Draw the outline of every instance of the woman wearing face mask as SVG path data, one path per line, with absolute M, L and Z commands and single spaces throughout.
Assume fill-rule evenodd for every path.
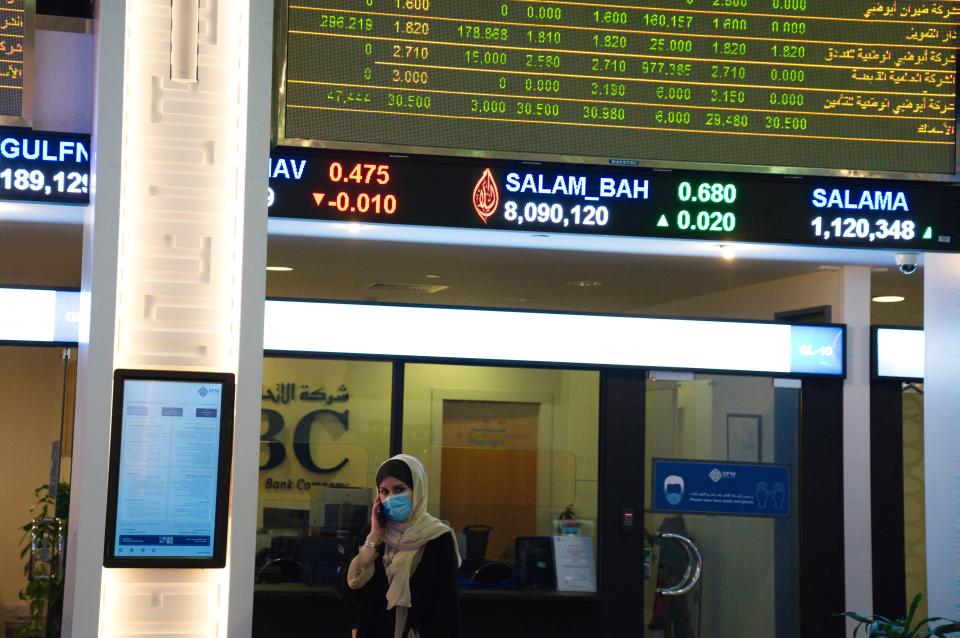
M 460 637 L 457 578 L 460 559 L 455 537 L 451 529 L 426 512 L 427 500 L 426 474 L 423 465 L 414 457 L 402 454 L 389 459 L 380 467 L 376 477 L 378 495 L 372 506 L 370 533 L 347 569 L 341 571 L 337 585 L 338 594 L 343 598 L 356 601 L 360 606 L 356 631 L 356 638 L 456 638 Z

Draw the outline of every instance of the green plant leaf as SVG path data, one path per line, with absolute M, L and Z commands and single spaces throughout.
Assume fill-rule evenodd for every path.
M 923 627 L 932 623 L 943 621 L 947 621 L 948 619 L 940 617 L 932 617 L 921 620 L 914 629 L 917 633 Z M 931 633 L 927 635 L 932 635 Z
M 960 633 L 960 622 L 953 621 L 948 624 L 938 626 L 932 630 L 929 635 L 938 637 L 947 635 L 951 633 Z
M 912 600 L 909 609 L 907 616 L 905 620 L 905 625 L 908 629 L 911 625 L 922 598 L 922 593 L 917 593 Z
M 870 625 L 875 619 L 865 617 L 861 615 L 854 612 L 846 612 L 837 615 L 844 616 L 866 625 Z
M 63 593 L 63 580 L 59 579 L 53 582 L 30 582 L 18 592 L 18 599 L 29 602 L 30 617 L 29 623 L 18 630 L 16 636 L 23 638 L 54 638 L 60 635 Z M 69 512 L 69 484 L 61 483 L 59 489 L 61 497 L 55 500 L 51 497 L 48 484 L 33 490 L 37 500 L 30 508 L 31 519 L 42 519 L 50 517 L 50 511 L 62 512 L 66 528 L 66 516 Z M 58 527 L 55 522 L 37 522 L 36 527 L 37 538 L 49 547 L 54 544 Z M 22 546 L 20 556 L 25 559 L 24 574 L 28 576 L 29 566 L 30 534 L 35 522 L 31 520 L 20 528 L 24 533 L 19 542 Z

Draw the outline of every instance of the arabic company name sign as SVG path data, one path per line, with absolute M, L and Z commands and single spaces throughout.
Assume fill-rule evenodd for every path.
M 782 465 L 737 463 L 721 463 L 710 461 L 694 461 L 663 459 L 653 459 L 653 495 L 654 511 L 666 512 L 767 517 L 789 517 L 791 510 L 791 491 L 790 468 Z

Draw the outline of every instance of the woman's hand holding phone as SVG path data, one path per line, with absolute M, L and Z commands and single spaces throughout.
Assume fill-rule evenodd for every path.
M 378 496 L 371 508 L 371 530 L 366 540 L 370 543 L 376 545 L 380 543 L 386 530 L 386 518 L 382 511 L 382 504 Z
M 360 547 L 360 551 L 357 558 L 362 564 L 367 565 L 371 564 L 377 556 L 377 547 L 381 541 L 385 532 L 385 520 L 381 510 L 381 504 L 378 496 L 371 508 L 371 530 L 366 539 L 364 544 Z

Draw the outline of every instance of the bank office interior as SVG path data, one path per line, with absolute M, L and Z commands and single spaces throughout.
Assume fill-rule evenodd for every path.
M 740 458 L 730 449 L 730 415 L 756 436 L 741 442 L 761 459 L 802 467 L 799 419 L 785 420 L 783 413 L 800 412 L 795 383 L 776 384 L 772 378 L 641 370 L 619 374 L 570 366 L 537 367 L 325 357 L 268 353 L 264 361 L 263 408 L 282 414 L 287 438 L 303 411 L 302 395 L 341 415 L 349 408 L 349 429 L 338 415 L 329 415 L 311 432 L 309 459 L 325 468 L 350 460 L 330 481 L 320 481 L 292 461 L 261 471 L 255 634 L 276 636 L 278 618 L 304 617 L 303 608 L 330 610 L 331 625 L 350 621 L 331 601 L 325 567 L 306 569 L 296 547 L 315 533 L 354 533 L 364 498 L 339 486 L 348 485 L 368 497 L 377 466 L 399 448 L 427 460 L 432 481 L 431 507 L 458 527 L 468 559 L 492 564 L 489 575 L 472 582 L 477 572 L 465 574 L 464 611 L 477 624 L 492 608 L 527 618 L 533 626 L 568 625 L 575 616 L 588 625 L 607 605 L 637 605 L 605 592 L 604 582 L 642 578 L 643 626 L 650 636 L 802 635 L 803 612 L 826 607 L 809 592 L 819 585 L 842 597 L 843 542 L 821 557 L 821 583 L 784 576 L 782 557 L 796 554 L 801 523 L 783 535 L 768 521 L 687 517 L 683 530 L 712 552 L 704 557 L 704 577 L 682 606 L 658 607 L 653 591 L 668 570 L 664 546 L 646 535 L 667 528 L 664 515 L 636 512 L 645 542 L 617 545 L 620 511 L 602 507 L 613 491 L 646 490 L 646 476 L 610 479 L 613 465 L 622 470 L 638 459 L 617 455 L 600 415 L 637 408 L 636 402 L 612 406 L 600 386 L 642 387 L 645 436 L 633 444 L 643 457 L 672 456 L 719 461 Z M 689 242 L 557 246 L 549 239 L 523 236 L 524 245 L 496 246 L 409 241 L 306 233 L 270 233 L 269 263 L 294 270 L 267 273 L 267 297 L 541 310 L 643 316 L 844 322 L 853 283 L 869 281 L 869 294 L 904 296 L 900 304 L 871 303 L 868 324 L 922 327 L 923 275 L 901 276 L 888 252 L 807 251 L 783 247 L 737 246 L 733 260 L 717 245 Z M 0 449 L 0 466 L 5 467 L 0 532 L 0 596 L 7 625 L 16 624 L 26 613 L 16 594 L 23 586 L 19 527 L 29 518 L 34 488 L 48 481 L 54 464 L 62 481 L 69 482 L 76 355 L 71 346 L 4 343 L 0 348 L 0 422 L 7 445 Z M 82 222 L 78 209 L 4 202 L 0 243 L 0 286 L 77 289 L 80 283 Z M 92 38 L 89 21 L 40 17 L 36 129 L 89 133 L 92 125 Z M 543 539 L 566 525 L 623 553 L 596 558 L 602 587 L 596 596 L 550 596 L 551 583 L 532 580 L 524 591 L 480 587 L 515 576 L 496 567 L 516 565 L 516 537 Z M 902 442 L 884 449 L 901 461 L 904 541 L 887 549 L 900 556 L 903 587 L 889 596 L 891 608 L 903 608 L 907 596 L 924 591 L 922 385 L 895 381 L 887 394 L 902 405 Z M 504 449 L 478 451 L 440 434 L 445 428 L 466 437 L 477 422 L 508 422 L 514 437 Z M 480 495 L 452 468 L 498 464 L 534 472 L 527 475 L 491 472 Z M 830 509 L 810 509 L 822 529 L 837 529 L 843 501 L 825 499 Z M 793 438 L 792 452 L 778 449 L 778 428 Z M 819 442 L 843 443 L 836 429 L 817 433 Z M 835 473 L 842 458 L 836 448 L 826 455 Z M 397 367 L 403 367 L 403 391 L 397 399 Z M 270 445 L 264 446 L 260 465 L 270 466 Z M 667 616 L 680 614 L 687 625 L 665 623 Z M 818 498 L 834 488 L 828 484 L 808 498 Z M 778 554 L 784 537 L 794 544 Z M 809 569 L 788 563 L 786 572 Z M 574 518 L 559 519 L 569 505 Z

